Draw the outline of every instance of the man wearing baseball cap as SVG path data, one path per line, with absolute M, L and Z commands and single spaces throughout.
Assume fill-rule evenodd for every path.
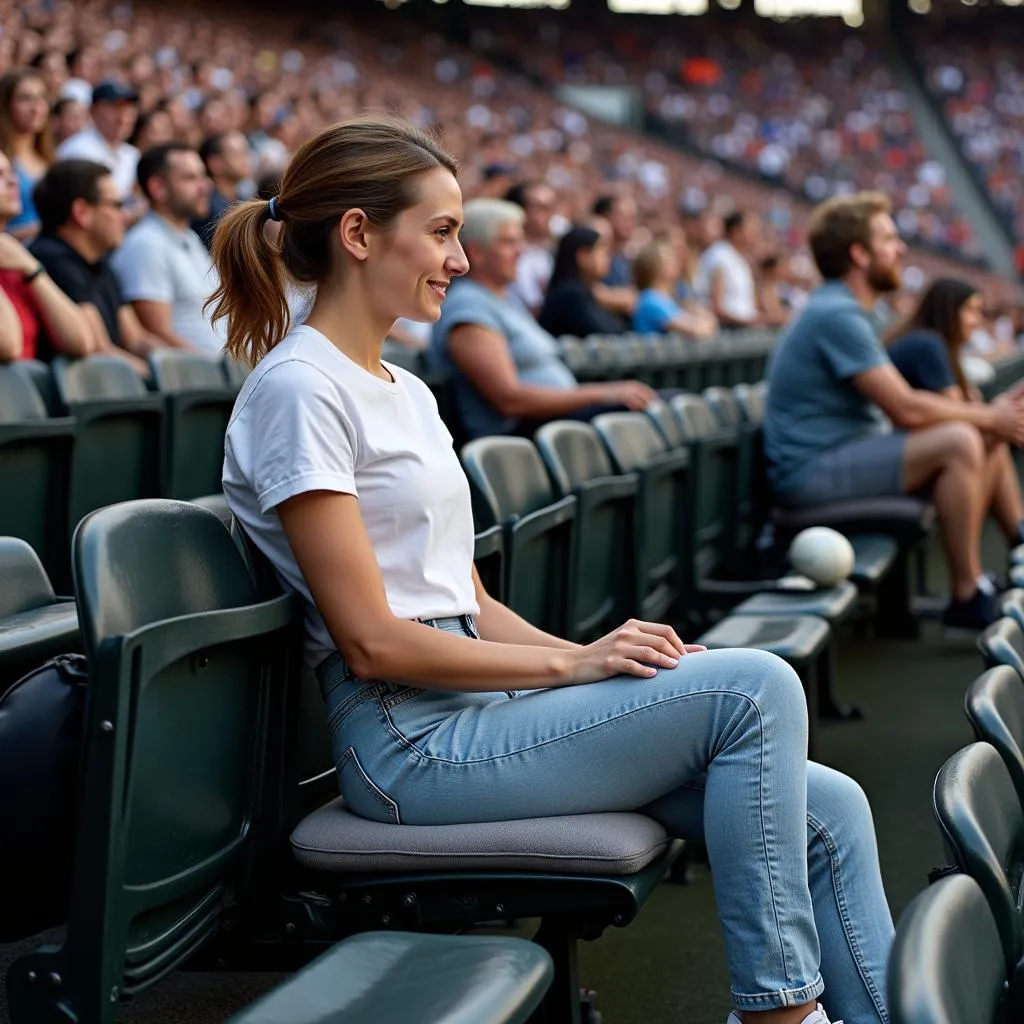
M 57 150 L 58 159 L 82 159 L 94 161 L 108 167 L 122 198 L 129 198 L 135 184 L 139 151 L 127 142 L 133 131 L 138 113 L 138 95 L 133 87 L 114 80 L 105 80 L 94 87 L 92 94 L 91 118 L 92 125 L 69 137 Z

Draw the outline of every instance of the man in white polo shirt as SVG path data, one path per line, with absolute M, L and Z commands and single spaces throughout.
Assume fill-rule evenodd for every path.
M 133 87 L 115 81 L 103 81 L 93 89 L 91 111 L 92 125 L 67 138 L 56 151 L 58 159 L 80 159 L 93 161 L 109 168 L 122 199 L 129 199 L 135 186 L 139 153 L 138 149 L 126 142 L 134 130 L 138 113 L 138 95 Z
M 199 153 L 185 143 L 168 143 L 148 149 L 139 159 L 138 182 L 150 205 L 150 211 L 127 233 L 123 247 L 112 256 L 112 266 L 119 279 L 126 301 L 131 302 L 145 329 L 169 346 L 215 354 L 223 348 L 223 339 L 214 329 L 202 307 L 219 282 L 206 247 L 190 225 L 208 214 L 211 185 Z
M 721 326 L 734 329 L 753 326 L 760 322 L 754 277 L 747 255 L 750 241 L 750 218 L 740 210 L 727 215 L 723 223 L 723 237 L 710 246 L 701 257 L 700 270 L 708 285 L 711 307 Z

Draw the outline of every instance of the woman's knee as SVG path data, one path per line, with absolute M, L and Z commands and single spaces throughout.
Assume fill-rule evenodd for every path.
M 789 664 L 773 653 L 752 649 L 734 649 L 727 652 L 732 656 L 727 680 L 753 702 L 762 718 L 778 718 L 790 725 L 801 720 L 806 724 L 807 713 L 805 692 L 799 676 Z
M 874 825 L 869 801 L 862 787 L 851 777 L 828 767 L 812 762 L 808 766 L 808 816 L 836 837 L 852 837 L 859 840 L 874 835 Z
M 980 469 L 984 462 L 986 455 L 985 442 L 980 431 L 971 424 L 960 421 L 944 423 L 941 428 L 945 434 L 945 442 L 949 457 L 958 461 L 974 469 Z

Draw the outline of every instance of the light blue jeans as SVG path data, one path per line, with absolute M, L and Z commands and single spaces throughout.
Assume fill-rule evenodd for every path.
M 790 667 L 773 655 L 744 648 L 683 656 L 675 670 L 661 670 L 654 679 L 619 677 L 593 684 L 544 690 L 476 693 L 422 689 L 390 681 L 357 681 L 336 653 L 317 670 L 327 703 L 334 757 L 345 802 L 356 813 L 377 821 L 411 824 L 443 824 L 620 810 L 641 810 L 660 821 L 673 836 L 705 840 L 708 848 L 736 1008 L 754 1011 L 804 1004 L 827 990 L 827 1008 L 850 1024 L 887 1024 L 885 972 L 894 931 L 880 876 L 872 817 L 861 787 L 843 774 L 807 761 L 806 704 L 800 682 Z M 475 636 L 471 618 L 432 621 L 435 627 Z

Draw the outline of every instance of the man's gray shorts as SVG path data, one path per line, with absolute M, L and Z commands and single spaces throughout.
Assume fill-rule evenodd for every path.
M 895 431 L 854 441 L 826 452 L 817 458 L 809 472 L 805 486 L 799 491 L 779 495 L 780 502 L 789 507 L 828 503 L 861 498 L 903 495 L 903 468 L 906 432 Z

